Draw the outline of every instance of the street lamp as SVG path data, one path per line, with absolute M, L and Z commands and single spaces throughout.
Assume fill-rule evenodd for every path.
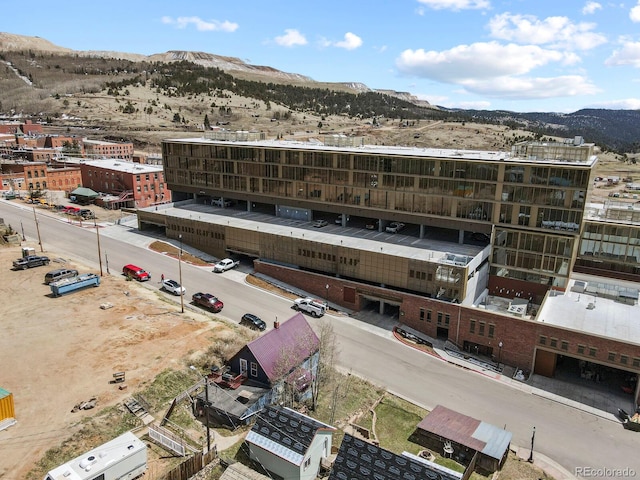
M 500 369 L 501 359 L 501 355 L 503 344 L 503 343 L 501 340 L 498 345 L 499 349 L 498 364 L 498 369 Z
M 326 290 L 326 294 L 325 298 L 326 298 L 327 304 L 328 306 L 329 296 L 328 298 L 329 292 L 329 288 L 330 288 L 329 284 L 326 284 L 325 288 Z
M 179 252 L 179 277 L 180 291 L 181 309 L 181 313 L 184 313 L 184 291 L 182 281 L 181 256 L 182 258 L 182 234 L 179 234 L 180 247 Z
M 533 453 L 535 436 L 535 432 L 536 430 L 534 425 L 531 441 L 531 446 L 530 455 L 527 461 L 530 463 L 533 463 Z
M 26 241 L 26 239 L 23 225 L 22 220 L 20 222 L 22 234 L 22 241 Z
M 195 366 L 191 365 L 189 368 L 197 373 L 204 379 L 205 383 L 205 413 L 206 411 L 205 420 L 207 440 L 207 453 L 211 450 L 210 440 L 209 421 L 209 417 L 208 408 L 209 404 L 208 383 L 208 378 L 201 374 Z

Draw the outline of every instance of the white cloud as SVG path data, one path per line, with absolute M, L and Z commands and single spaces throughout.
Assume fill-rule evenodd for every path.
M 340 41 L 334 43 L 334 47 L 343 48 L 347 50 L 353 50 L 359 48 L 363 42 L 361 38 L 351 32 L 347 32 L 344 36 L 344 40 Z
M 445 51 L 405 50 L 396 60 L 396 65 L 399 71 L 404 74 L 427 78 L 447 83 L 460 83 L 477 79 L 490 79 L 498 77 L 524 74 L 535 68 L 540 67 L 552 62 L 561 62 L 567 64 L 572 64 L 580 61 L 575 54 L 544 49 L 535 45 L 523 46 L 513 44 L 503 45 L 496 42 L 464 44 Z
M 493 97 L 497 97 L 505 99 L 539 99 L 586 95 L 591 95 L 599 92 L 598 88 L 582 76 L 569 75 L 565 76 L 542 78 L 532 78 L 505 76 L 489 80 L 479 80 L 471 79 L 462 83 L 466 90 L 473 93 Z
M 586 108 L 596 108 L 615 109 L 619 109 L 640 110 L 640 98 L 629 98 L 625 99 L 613 100 L 605 102 L 599 102 L 584 107 Z
M 605 60 L 605 65 L 610 66 L 615 66 L 630 65 L 640 69 L 640 42 L 629 42 L 623 43 L 622 48 L 614 51 L 610 57 Z
M 508 12 L 497 15 L 490 20 L 488 25 L 492 37 L 504 40 L 537 45 L 547 44 L 556 48 L 584 50 L 588 50 L 606 42 L 606 36 L 593 32 L 596 24 L 583 22 L 574 24 L 569 18 L 560 16 L 550 17 L 541 20 L 532 15 L 512 14 Z
M 275 38 L 275 42 L 280 46 L 291 47 L 301 45 L 305 45 L 308 43 L 304 35 L 295 29 L 285 29 L 285 35 L 279 36 Z
M 206 21 L 196 16 L 186 17 L 179 17 L 175 18 L 168 16 L 164 16 L 161 20 L 163 24 L 175 25 L 178 29 L 183 29 L 190 25 L 194 25 L 198 31 L 216 31 L 233 32 L 238 29 L 239 24 L 227 21 L 221 22 L 216 20 Z
M 632 22 L 636 23 L 640 23 L 640 0 L 638 0 L 638 1 L 637 5 L 631 8 L 630 11 L 629 16 Z
M 584 15 L 593 14 L 598 10 L 602 9 L 602 5 L 600 3 L 593 1 L 588 1 L 585 5 L 582 10 L 582 14 Z
M 418 0 L 418 2 L 426 6 L 435 10 L 450 10 L 457 11 L 467 9 L 487 9 L 491 6 L 489 0 Z

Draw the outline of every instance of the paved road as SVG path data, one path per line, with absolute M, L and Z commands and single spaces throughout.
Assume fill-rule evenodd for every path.
M 339 338 L 339 364 L 341 368 L 372 381 L 427 408 L 440 404 L 495 425 L 504 426 L 513 433 L 513 444 L 528 448 L 531 440 L 532 427 L 536 426 L 535 451 L 555 460 L 570 472 L 579 467 L 602 468 L 633 468 L 640 477 L 640 461 L 637 456 L 640 434 L 623 430 L 620 424 L 503 384 L 481 374 L 470 372 L 414 350 L 392 339 L 391 332 L 350 318 L 325 316 L 330 319 Z M 186 303 L 195 290 L 207 290 L 217 295 L 226 303 L 221 317 L 237 322 L 243 313 L 250 311 L 261 316 L 270 328 L 276 317 L 282 322 L 293 314 L 290 301 L 247 285 L 241 272 L 233 271 L 214 275 L 209 268 L 182 264 L 183 282 L 187 290 Z M 178 278 L 177 260 L 143 248 L 152 240 L 133 229 L 120 224 L 99 229 L 104 270 L 107 255 L 111 275 L 118 275 L 123 264 L 133 261 L 152 272 L 154 278 L 146 286 L 157 289 L 161 272 L 168 278 Z M 95 229 L 75 226 L 39 213 L 38 218 L 43 247 L 64 256 L 81 258 L 85 262 L 98 267 L 97 238 Z M 19 209 L 0 200 L 0 215 L 18 231 L 21 220 L 28 240 L 37 240 L 33 211 L 28 208 Z

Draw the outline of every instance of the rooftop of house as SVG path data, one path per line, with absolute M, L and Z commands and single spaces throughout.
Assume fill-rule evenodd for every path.
M 400 479 L 409 480 L 459 480 L 463 478 L 461 474 L 422 459 L 412 455 L 398 455 L 345 433 L 336 458 L 333 464 L 329 480 L 396 480 Z
M 285 407 L 274 405 L 268 407 L 257 416 L 255 424 L 247 435 L 246 441 L 260 447 L 285 460 L 296 465 L 302 464 L 306 453 L 319 430 L 335 431 L 335 428 Z
M 417 428 L 472 449 L 490 457 L 500 460 L 508 449 L 512 438 L 512 433 L 506 430 L 438 405 L 420 422 Z
M 252 353 L 269 379 L 274 380 L 283 375 L 289 373 L 291 369 L 299 365 L 317 351 L 319 347 L 319 339 L 302 313 L 298 313 L 286 321 L 278 324 L 278 327 L 271 330 L 246 345 Z

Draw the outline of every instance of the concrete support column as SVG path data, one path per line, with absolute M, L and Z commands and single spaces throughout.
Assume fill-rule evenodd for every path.
M 379 314 L 382 315 L 384 314 L 384 308 L 385 306 L 384 301 L 380 301 L 380 303 Z
M 420 224 L 419 234 L 419 238 L 422 239 L 424 238 L 425 230 L 425 225 Z
M 459 237 L 458 242 L 459 244 L 463 244 L 464 242 L 464 238 L 465 230 L 461 229 L 459 231 Z
M 247 212 L 252 212 L 253 204 L 251 201 L 247 201 Z

